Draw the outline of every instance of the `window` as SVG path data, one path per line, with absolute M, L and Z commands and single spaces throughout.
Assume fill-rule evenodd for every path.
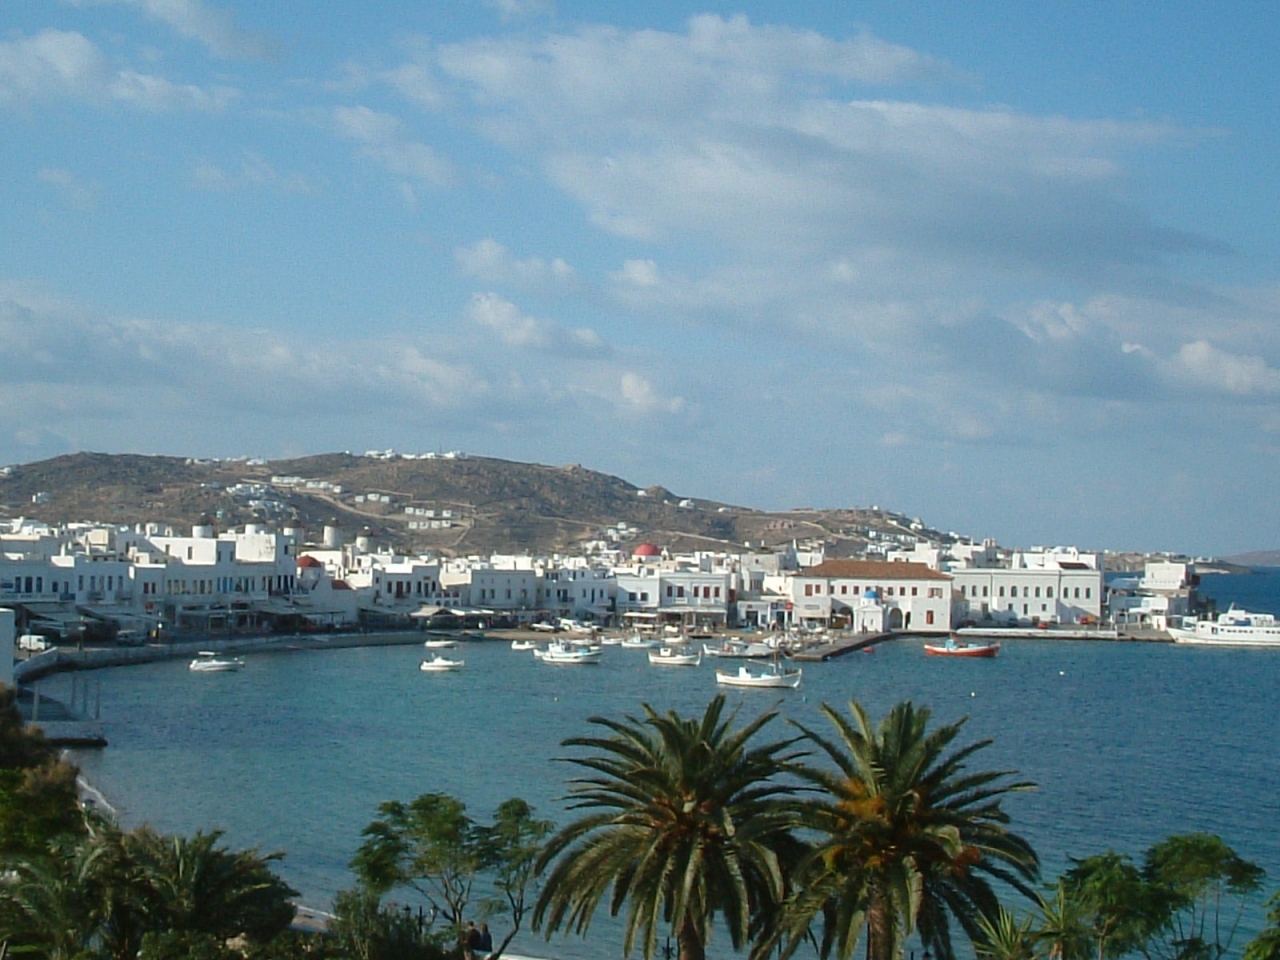
M 1053 588 L 1054 587 L 1050 586 L 1046 588 L 1046 594 L 1045 594 L 1047 598 L 1053 598 Z
M 918 594 L 918 589 L 915 585 L 911 589 L 911 596 L 916 597 Z M 976 593 L 976 586 L 975 591 Z
M 1039 598 L 1041 595 L 1041 588 L 1038 586 L 1036 586 L 1034 592 L 1035 597 Z
M 982 597 L 987 599 L 988 595 L 989 588 L 985 584 L 982 588 Z
M 1085 598 L 1087 599 L 1091 597 L 1091 588 L 1087 587 L 1085 589 Z
M 934 624 L 934 610 L 926 610 L 926 624 L 930 625 Z
M 841 595 L 847 595 L 848 591 L 848 584 L 841 584 Z
M 813 595 L 813 584 L 805 584 L 805 596 L 809 597 Z
M 721 595 L 721 588 L 717 585 L 714 589 L 714 598 L 719 599 Z
M 685 590 L 684 586 L 677 586 L 677 597 L 682 599 L 685 595 Z

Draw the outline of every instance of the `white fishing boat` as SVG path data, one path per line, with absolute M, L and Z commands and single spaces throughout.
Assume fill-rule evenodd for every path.
M 196 672 L 231 672 L 241 670 L 245 665 L 242 658 L 222 656 L 212 651 L 199 651 L 196 659 L 190 661 L 189 670 Z
M 1253 613 L 1233 607 L 1213 620 L 1200 620 L 1188 623 L 1189 618 L 1184 618 L 1183 628 L 1168 627 L 1168 631 L 1176 643 L 1211 646 L 1239 646 L 1280 647 L 1280 623 L 1274 615 L 1267 613 Z
M 716 682 L 721 685 L 740 687 L 781 688 L 796 688 L 800 685 L 802 671 L 798 668 L 793 671 L 773 670 L 754 674 L 747 666 L 741 666 L 736 673 L 716 670 Z
M 699 666 L 702 659 L 702 651 L 692 651 L 687 648 L 675 648 L 665 646 L 659 649 L 652 649 L 648 651 L 648 659 L 650 664 L 664 666 Z
M 427 649 L 451 649 L 457 647 L 457 640 L 449 638 L 434 638 L 424 641 L 423 646 Z
M 534 655 L 546 663 L 566 665 L 598 663 L 603 656 L 603 648 L 597 645 L 574 644 L 559 642 L 552 642 L 544 650 L 534 650 Z
M 616 635 L 607 635 L 599 638 L 599 643 L 604 646 L 620 646 L 623 642 L 623 637 Z
M 750 642 L 732 639 L 727 639 L 718 645 L 703 644 L 703 651 L 708 657 L 743 659 L 761 659 L 774 656 L 778 652 L 774 647 L 762 642 Z
M 634 634 L 623 639 L 620 644 L 623 649 L 636 650 L 648 650 L 656 647 L 660 644 L 656 638 L 648 637 L 638 634 Z
M 511 650 L 519 652 L 524 652 L 537 650 L 537 641 L 516 639 L 511 642 Z
M 449 672 L 461 670 L 465 666 L 465 661 L 461 660 L 452 660 L 436 655 L 429 659 L 425 659 L 420 662 L 419 669 L 424 672 Z

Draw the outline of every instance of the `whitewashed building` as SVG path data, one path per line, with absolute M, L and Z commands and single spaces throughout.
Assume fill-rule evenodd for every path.
M 945 632 L 951 629 L 951 577 L 920 563 L 861 560 L 827 560 L 815 566 L 803 569 L 789 578 L 790 620 L 793 625 L 844 625 L 861 632 L 880 632 L 888 630 L 910 630 L 922 632 Z

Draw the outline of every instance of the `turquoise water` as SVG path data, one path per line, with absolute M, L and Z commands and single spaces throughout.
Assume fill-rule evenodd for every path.
M 716 691 L 712 669 L 651 668 L 642 653 L 610 648 L 600 666 L 552 667 L 495 642 L 464 646 L 467 669 L 454 675 L 418 672 L 421 647 L 386 647 L 251 656 L 240 674 L 192 675 L 180 661 L 97 672 L 110 748 L 76 758 L 129 824 L 148 821 L 161 830 L 183 832 L 220 826 L 232 845 L 287 851 L 282 872 L 310 904 L 321 904 L 351 881 L 347 865 L 379 801 L 437 791 L 456 794 L 481 818 L 508 796 L 522 795 L 548 816 L 560 818 L 566 766 L 555 762 L 563 738 L 585 732 L 587 716 L 637 711 L 641 703 L 699 713 Z M 1209 650 L 1168 645 L 1048 641 L 1010 641 L 995 661 L 955 661 L 924 657 L 918 640 L 905 640 L 825 664 L 807 665 L 801 691 L 740 691 L 729 696 L 749 717 L 775 703 L 786 717 L 818 723 L 817 705 L 859 699 L 877 716 L 901 698 L 929 705 L 940 722 L 969 716 L 966 737 L 995 739 L 979 759 L 983 768 L 1016 769 L 1039 789 L 1008 801 L 1015 828 L 1034 842 L 1050 878 L 1071 858 L 1111 848 L 1132 853 L 1173 832 L 1211 830 L 1269 871 L 1272 889 L 1280 885 L 1280 834 L 1275 823 L 1280 774 L 1276 736 L 1280 650 Z M 616 955 L 618 940 L 600 925 L 586 945 L 574 939 L 549 948 L 560 956 Z M 1232 589 L 1272 589 L 1272 606 L 1280 607 L 1280 576 L 1212 583 L 1222 605 Z M 65 677 L 44 682 L 56 697 Z M 547 953 L 540 941 L 524 949 Z

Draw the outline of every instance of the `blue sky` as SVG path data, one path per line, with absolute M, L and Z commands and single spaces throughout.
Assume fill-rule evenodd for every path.
M 182 0 L 8 0 L 0 17 L 0 462 L 25 462 L 75 450 L 273 458 L 336 450 L 447 450 L 604 470 L 640 484 L 759 507 L 882 505 L 959 533 L 1003 542 L 1223 554 L 1280 546 L 1280 188 L 1277 184 L 1280 16 L 1274 4 L 1144 3 L 583 3 L 513 0 L 459 4 Z

